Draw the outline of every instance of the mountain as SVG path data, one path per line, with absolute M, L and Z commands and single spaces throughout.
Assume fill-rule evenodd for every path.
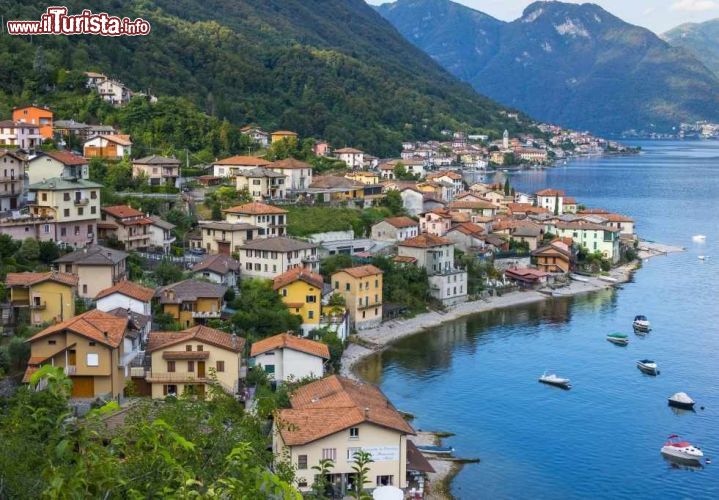
M 63 70 L 99 70 L 126 83 L 130 88 L 146 90 L 160 96 L 183 96 L 210 115 L 239 124 L 255 123 L 268 128 L 294 129 L 303 136 L 321 137 L 339 146 L 352 145 L 380 155 L 397 154 L 402 140 L 438 137 L 441 129 L 460 127 L 497 134 L 507 127 L 514 132 L 526 126 L 507 116 L 509 110 L 476 93 L 407 41 L 394 28 L 362 0 L 94 0 L 92 11 L 147 19 L 153 27 L 149 36 L 108 38 L 96 36 L 54 36 L 16 37 L 0 34 L 0 60 L 4 60 L 0 78 L 0 112 L 6 115 L 9 106 L 32 99 L 42 101 L 57 85 Z M 0 0 L 0 7 L 5 19 L 37 20 L 48 2 Z M 87 7 L 87 1 L 69 0 L 63 3 L 72 15 Z
M 570 4 L 559 2 L 536 2 L 529 5 L 519 19 L 506 23 L 448 0 L 399 0 L 376 7 L 405 37 L 457 76 L 472 84 L 478 91 L 506 105 L 518 108 L 538 119 L 605 134 L 629 130 L 667 130 L 681 121 L 719 118 L 719 80 L 698 61 L 682 49 L 672 47 L 648 30 L 628 24 L 594 4 Z
M 701 23 L 689 23 L 683 24 L 663 34 L 662 38 L 672 45 L 678 47 L 682 47 L 703 63 L 718 76 L 719 74 L 719 18 Z

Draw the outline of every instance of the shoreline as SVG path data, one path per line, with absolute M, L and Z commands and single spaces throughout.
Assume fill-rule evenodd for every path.
M 616 282 L 609 282 L 596 277 L 587 277 L 587 282 L 572 281 L 566 286 L 560 289 L 561 293 L 555 296 L 533 290 L 511 292 L 502 296 L 495 296 L 488 299 L 462 303 L 444 312 L 430 311 L 405 320 L 393 320 L 385 322 L 376 328 L 360 331 L 348 345 L 342 356 L 340 374 L 353 379 L 362 380 L 356 370 L 357 365 L 366 358 L 386 349 L 392 344 L 403 338 L 418 334 L 464 317 L 500 309 L 506 309 L 549 300 L 558 297 L 562 298 L 576 296 L 608 289 L 628 282 L 640 267 L 642 262 L 654 257 L 684 252 L 685 248 L 639 240 L 638 259 L 611 270 L 608 274 Z M 460 466 L 445 470 L 433 477 L 432 483 L 440 485 L 441 492 L 436 492 L 432 498 L 451 498 L 449 491 L 452 478 L 462 470 Z

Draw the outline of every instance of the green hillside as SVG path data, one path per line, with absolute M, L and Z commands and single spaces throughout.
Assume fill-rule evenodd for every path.
M 256 123 L 269 129 L 292 129 L 304 136 L 322 137 L 339 146 L 353 145 L 381 155 L 397 154 L 402 139 L 438 138 L 440 129 L 460 127 L 497 133 L 505 128 L 515 131 L 527 126 L 507 118 L 503 108 L 473 91 L 469 85 L 461 83 L 407 41 L 362 0 L 137 0 L 101 0 L 92 2 L 92 10 L 148 19 L 153 26 L 150 36 L 108 38 L 81 36 L 12 37 L 0 35 L 0 59 L 6 63 L 0 75 L 0 113 L 6 114 L 10 106 L 32 100 L 58 104 L 63 111 L 82 119 L 87 99 L 75 101 L 53 95 L 63 87 L 64 70 L 98 70 L 120 79 L 133 89 L 182 98 L 213 117 L 239 125 Z M 0 0 L 5 19 L 37 19 L 48 3 L 31 0 L 19 5 L 17 1 Z M 88 7 L 88 2 L 66 1 L 71 14 Z
M 696 58 L 702 62 L 719 77 L 719 18 L 701 23 L 689 23 L 683 24 L 663 34 L 662 38 L 674 46 L 683 48 L 689 52 Z

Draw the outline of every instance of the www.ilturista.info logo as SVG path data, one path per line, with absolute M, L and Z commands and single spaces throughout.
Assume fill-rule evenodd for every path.
M 68 15 L 68 8 L 60 6 L 47 7 L 46 13 L 42 14 L 39 21 L 7 21 L 7 32 L 11 35 L 89 35 L 112 36 L 140 36 L 149 34 L 151 30 L 151 24 L 142 18 L 130 19 L 126 17 L 122 18 L 104 13 L 93 13 L 87 9 L 76 15 Z

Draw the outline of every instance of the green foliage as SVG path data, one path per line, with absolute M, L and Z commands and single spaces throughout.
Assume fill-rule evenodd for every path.
M 398 216 L 406 214 L 400 192 L 396 190 L 391 190 L 386 193 L 386 195 L 382 201 L 382 206 L 386 207 L 390 211 L 392 216 Z
M 326 282 L 330 281 L 332 274 L 342 269 L 352 267 L 353 263 L 352 257 L 347 254 L 337 254 L 324 258 L 320 263 L 320 271 Z
M 312 466 L 312 470 L 316 471 L 315 478 L 311 487 L 311 491 L 309 498 L 313 500 L 329 500 L 332 496 L 331 484 L 327 478 L 331 474 L 334 467 L 334 462 L 330 459 L 321 459 L 318 465 Z
M 182 268 L 168 260 L 163 260 L 154 270 L 152 275 L 156 283 L 161 286 L 165 286 L 171 284 L 184 280 L 185 274 Z
M 246 338 L 251 342 L 273 335 L 290 330 L 299 331 L 302 323 L 301 317 L 290 313 L 278 294 L 274 291 L 271 280 L 250 279 L 241 281 L 239 294 L 231 305 L 237 312 L 232 317 L 232 324 L 238 334 Z
M 344 351 L 344 344 L 333 330 L 326 326 L 322 328 L 313 330 L 310 334 L 309 337 L 314 339 L 327 345 L 330 352 L 330 365 L 334 373 L 339 373 L 342 355 Z
M 383 302 L 400 304 L 408 308 L 409 312 L 414 314 L 426 311 L 427 305 L 431 298 L 428 277 L 426 271 L 415 266 L 405 266 L 397 264 L 387 257 L 373 257 L 372 264 L 383 270 Z
M 356 237 L 362 237 L 369 233 L 372 225 L 385 218 L 393 215 L 392 209 L 384 207 L 374 207 L 362 209 L 316 206 L 311 207 L 301 206 L 290 206 L 285 207 L 288 211 L 288 234 L 292 236 L 303 237 L 316 233 L 335 231 L 342 231 L 353 230 Z
M 402 162 L 398 162 L 395 166 L 393 172 L 396 179 L 401 180 L 412 181 L 419 180 L 421 175 L 408 172 L 406 168 Z
M 354 453 L 352 469 L 355 475 L 355 488 L 350 492 L 350 496 L 358 500 L 371 500 L 372 496 L 365 491 L 365 485 L 370 482 L 369 477 L 368 478 L 370 470 L 369 465 L 374 462 L 370 453 L 363 450 L 361 450 Z
M 17 259 L 25 262 L 38 260 L 40 256 L 40 248 L 38 240 L 34 238 L 26 238 L 22 243 L 16 254 Z

